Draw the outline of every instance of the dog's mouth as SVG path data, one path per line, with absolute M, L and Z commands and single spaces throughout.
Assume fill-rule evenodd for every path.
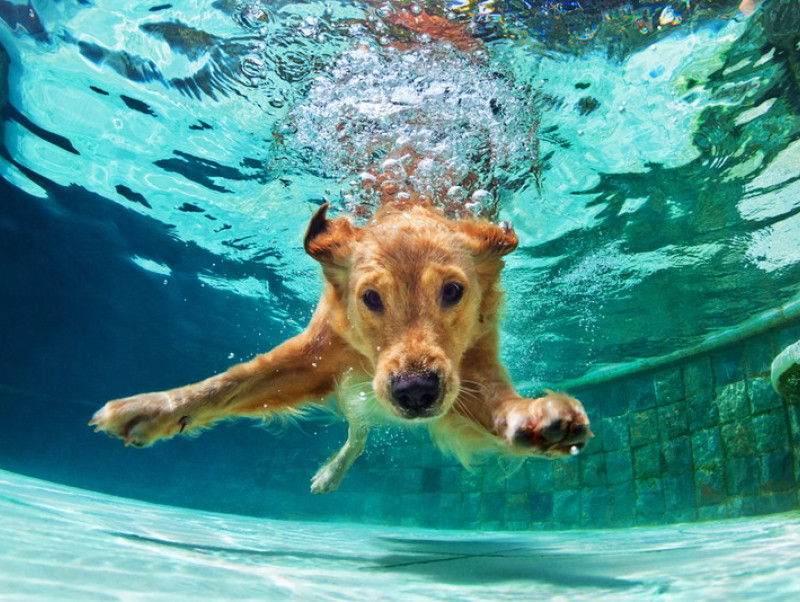
M 445 388 L 440 375 L 436 372 L 428 370 L 413 372 L 404 372 L 393 374 L 389 382 L 389 398 L 397 414 L 408 420 L 422 420 L 439 416 L 443 410 L 443 401 L 445 397 Z

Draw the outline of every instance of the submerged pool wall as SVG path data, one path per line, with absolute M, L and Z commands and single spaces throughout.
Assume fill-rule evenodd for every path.
M 485 467 L 470 475 L 453 462 L 435 462 L 436 453 L 423 437 L 395 448 L 382 462 L 383 468 L 361 466 L 368 473 L 378 471 L 366 480 L 356 476 L 342 494 L 360 495 L 373 502 L 365 504 L 363 519 L 456 528 L 522 530 L 618 527 L 715 519 L 779 512 L 797 508 L 800 489 L 800 406 L 785 401 L 773 390 L 770 380 L 770 363 L 782 349 L 800 339 L 800 320 L 795 319 L 783 325 L 714 350 L 677 361 L 657 369 L 578 387 L 571 391 L 583 401 L 592 420 L 595 437 L 580 457 L 553 462 L 531 459 L 506 476 L 501 469 Z M 372 488 L 377 482 L 391 492 L 388 498 Z

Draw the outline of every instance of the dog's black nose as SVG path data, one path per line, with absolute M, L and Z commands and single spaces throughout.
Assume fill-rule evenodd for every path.
M 403 373 L 393 376 L 391 384 L 391 392 L 393 401 L 411 417 L 419 416 L 436 403 L 440 394 L 439 378 L 436 373 L 428 371 L 423 372 Z

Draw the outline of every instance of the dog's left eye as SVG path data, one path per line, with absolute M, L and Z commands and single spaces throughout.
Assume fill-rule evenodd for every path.
M 443 306 L 448 307 L 452 306 L 459 302 L 463 296 L 464 292 L 464 287 L 460 284 L 453 282 L 451 282 L 444 285 L 441 290 L 440 301 Z
M 375 312 L 381 312 L 384 308 L 382 300 L 380 296 L 376 291 L 372 290 L 367 290 L 361 297 L 363 303 L 370 311 Z

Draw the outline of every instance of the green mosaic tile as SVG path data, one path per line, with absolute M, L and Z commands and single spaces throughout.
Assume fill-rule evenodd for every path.
M 557 523 L 574 526 L 580 522 L 581 510 L 581 496 L 579 490 L 556 491 L 553 494 L 553 518 Z
M 659 439 L 659 434 L 657 414 L 657 410 L 653 408 L 651 409 L 632 413 L 629 418 L 630 422 L 630 431 L 631 445 L 635 447 L 645 444 L 654 442 Z
M 631 450 L 623 449 L 606 453 L 605 458 L 606 470 L 607 474 L 606 478 L 609 485 L 616 485 L 633 480 L 633 467 Z
M 737 381 L 724 386 L 717 391 L 716 403 L 719 410 L 720 421 L 722 424 L 738 420 L 748 416 L 750 412 L 750 406 L 744 381 Z
M 781 408 L 767 413 L 761 414 L 752 418 L 756 449 L 760 452 L 771 451 L 776 449 L 789 447 L 789 432 L 785 414 Z
M 658 416 L 660 432 L 663 439 L 670 439 L 688 434 L 688 429 L 686 405 L 682 400 L 678 402 L 658 408 Z
M 779 513 L 798 509 L 800 506 L 798 499 L 798 493 L 795 491 L 765 495 L 758 498 L 758 514 Z
M 607 489 L 604 487 L 587 487 L 580 490 L 581 500 L 581 526 L 585 528 L 598 527 L 606 526 L 608 520 L 609 506 L 609 498 Z
M 758 414 L 776 408 L 782 407 L 784 404 L 783 400 L 775 391 L 769 378 L 754 378 L 746 380 L 747 389 L 751 404 L 752 414 Z
M 712 521 L 721 520 L 727 518 L 727 512 L 724 505 L 713 505 L 709 506 L 697 507 L 697 515 L 699 521 Z
M 633 466 L 634 478 L 637 480 L 660 476 L 662 472 L 661 461 L 661 450 L 659 444 L 650 444 L 633 449 Z
M 413 468 L 407 468 L 402 473 L 402 490 L 409 492 L 420 492 L 424 490 L 423 474 L 424 475 L 423 469 Z
M 692 446 L 693 463 L 696 468 L 705 468 L 717 466 L 722 456 L 722 446 L 720 429 L 716 427 L 699 431 L 691 436 Z
M 532 514 L 536 510 L 535 505 L 529 498 L 529 496 L 520 494 L 513 494 L 508 496 L 504 509 L 503 519 L 506 524 L 510 522 L 525 522 L 529 521 Z M 552 496 L 550 506 L 547 516 L 548 520 L 551 516 L 552 510 Z M 553 494 L 544 494 L 548 496 Z
M 748 497 L 733 497 L 726 500 L 727 517 L 731 518 L 755 515 L 759 513 L 758 509 L 759 505 L 759 498 L 752 496 Z
M 467 524 L 479 524 L 480 516 L 480 507 L 482 495 L 478 492 L 472 492 L 470 493 L 462 494 L 460 498 L 460 508 L 461 522 Z
M 636 503 L 635 507 L 637 515 L 641 516 L 656 515 L 663 514 L 665 510 L 665 504 L 663 486 L 661 479 L 653 478 L 648 479 L 634 481 L 634 485 L 636 496 Z
M 520 467 L 509 474 L 504 478 L 505 491 L 510 494 L 522 492 L 527 492 L 531 490 L 531 484 L 529 474 L 524 465 L 520 465 Z
M 711 354 L 713 372 L 715 385 L 718 389 L 724 386 L 744 379 L 743 356 L 743 349 L 740 345 Z
M 791 439 L 796 444 L 800 443 L 800 405 L 787 405 L 785 409 L 788 419 L 788 423 Z
M 606 484 L 606 475 L 605 456 L 602 454 L 594 454 L 581 457 L 581 468 L 582 486 L 587 487 L 601 486 Z
M 696 471 L 694 475 L 695 483 L 695 494 L 698 506 L 715 505 L 722 503 L 726 497 L 726 489 L 724 477 L 724 470 L 718 463 L 713 466 L 704 468 Z
M 763 334 L 752 338 L 746 341 L 744 345 L 745 359 L 745 371 L 748 377 L 760 375 L 768 375 L 770 371 L 772 361 L 777 353 L 773 348 L 771 337 L 767 334 Z
M 796 324 L 790 327 L 785 327 L 773 333 L 773 339 L 777 352 L 781 351 L 790 345 L 800 340 L 800 324 Z
M 588 454 L 599 453 L 603 451 L 605 447 L 605 441 L 604 430 L 605 418 L 595 418 L 590 416 L 591 424 L 591 431 L 594 436 L 590 439 L 585 448 L 583 455 Z
M 535 491 L 552 491 L 554 488 L 555 472 L 554 467 L 555 463 L 548 460 L 540 459 L 532 459 L 526 462 L 527 468 L 529 475 L 529 481 L 531 489 Z
M 710 357 L 705 355 L 682 364 L 682 372 L 684 391 L 686 397 L 690 397 L 708 393 L 713 389 L 713 375 Z
M 580 484 L 580 474 L 578 462 L 560 461 L 554 463 L 554 490 L 573 489 L 577 489 Z
M 438 510 L 436 518 L 436 523 L 446 528 L 453 528 L 457 527 L 460 521 L 460 495 L 454 493 L 440 494 Z
M 663 480 L 664 496 L 665 506 L 667 510 L 673 510 L 690 508 L 694 508 L 696 504 L 695 499 L 695 487 L 693 475 L 687 472 L 681 475 L 665 476 Z
M 693 432 L 719 425 L 719 411 L 712 393 L 707 392 L 687 399 L 685 403 L 687 412 L 689 429 Z
M 632 521 L 632 509 L 635 508 L 636 500 L 636 492 L 632 481 L 611 486 L 607 488 L 608 493 L 609 511 L 608 517 L 612 524 L 616 526 L 622 526 L 627 522 Z
M 698 521 L 696 508 L 692 507 L 691 508 L 669 509 L 664 513 L 664 520 L 668 523 L 685 523 Z
M 796 485 L 793 468 L 793 457 L 790 449 L 782 449 L 760 456 L 760 474 L 763 491 L 774 492 L 785 491 L 794 488 Z
M 634 412 L 654 407 L 655 405 L 655 392 L 652 378 L 648 375 L 643 375 L 630 378 L 625 384 L 627 388 L 629 401 L 630 410 Z
M 604 450 L 609 451 L 627 448 L 630 446 L 630 436 L 628 415 L 609 418 L 604 418 L 602 421 L 603 445 Z
M 506 531 L 528 531 L 532 529 L 531 524 L 527 521 L 506 521 L 503 525 L 503 529 Z
M 479 519 L 483 525 L 492 521 L 500 521 L 504 514 L 504 510 L 506 503 L 506 497 L 505 493 L 497 492 L 484 492 L 481 497 L 479 512 Z
M 727 489 L 728 494 L 732 496 L 737 495 L 754 495 L 758 493 L 760 489 L 760 468 L 758 458 L 750 456 L 727 461 L 725 465 Z
M 422 473 L 421 492 L 439 492 L 443 490 L 442 475 L 442 468 L 423 468 Z
M 534 493 L 529 496 L 528 502 L 529 506 L 527 509 L 527 520 L 539 522 L 549 521 L 553 519 L 554 509 L 554 493 Z
M 369 522 L 380 522 L 384 517 L 384 495 L 379 492 L 367 492 L 363 494 L 364 506 L 360 515 L 364 517 Z
M 663 463 L 663 470 L 665 474 L 676 475 L 687 473 L 692 471 L 694 467 L 692 453 L 691 442 L 688 436 L 682 436 L 670 440 L 663 443 L 662 449 Z
M 597 396 L 600 405 L 599 406 L 604 417 L 608 417 L 621 415 L 625 413 L 629 410 L 629 399 L 624 390 L 621 390 L 617 384 L 604 386 L 599 388 Z
M 463 467 L 444 466 L 441 470 L 441 491 L 447 493 L 460 493 L 463 488 L 464 477 L 468 474 Z
M 666 405 L 675 402 L 684 398 L 683 381 L 680 367 L 674 366 L 656 373 L 653 378 L 654 389 L 657 405 Z
M 724 453 L 726 459 L 735 459 L 753 455 L 756 450 L 753 428 L 748 420 L 744 422 L 723 425 L 720 430 L 723 446 Z

